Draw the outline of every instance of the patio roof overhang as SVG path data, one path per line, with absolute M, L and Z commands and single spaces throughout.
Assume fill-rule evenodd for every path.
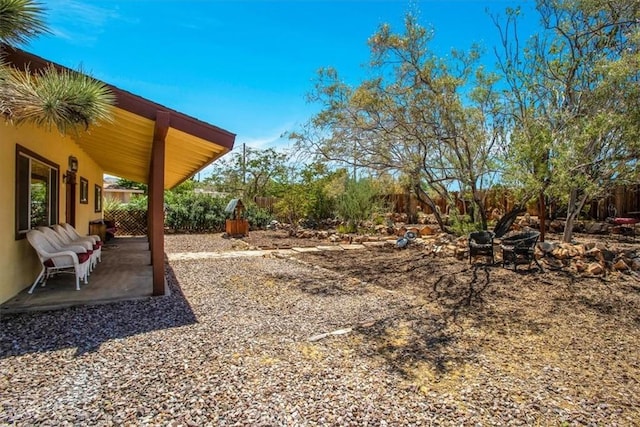
M 154 136 L 159 131 L 165 135 L 164 189 L 172 188 L 194 175 L 233 148 L 236 135 L 227 131 L 105 83 L 115 93 L 116 101 L 112 121 L 91 127 L 87 132 L 81 132 L 73 137 L 79 146 L 91 157 L 95 160 L 106 173 L 141 183 L 149 184 Z M 35 71 L 42 69 L 50 64 L 61 69 L 66 68 L 21 50 L 8 47 L 4 49 L 6 60 L 15 67 Z M 157 121 L 158 116 L 164 116 L 161 120 Z

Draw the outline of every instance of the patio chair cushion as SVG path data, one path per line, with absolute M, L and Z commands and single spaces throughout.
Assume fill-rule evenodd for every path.
M 91 253 L 87 252 L 83 253 L 78 253 L 76 254 L 78 258 L 80 264 L 82 264 L 88 260 L 90 259 Z M 52 259 L 46 259 L 43 264 L 48 267 L 53 268 L 51 267 L 56 267 Z

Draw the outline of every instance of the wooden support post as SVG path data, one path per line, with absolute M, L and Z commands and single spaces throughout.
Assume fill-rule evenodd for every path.
M 153 275 L 153 296 L 165 295 L 164 272 L 164 180 L 165 158 L 166 147 L 165 140 L 170 123 L 170 112 L 164 111 L 158 111 L 156 116 L 151 159 L 149 186 L 149 194 L 150 198 L 149 203 L 149 235 L 151 254 L 151 260 Z

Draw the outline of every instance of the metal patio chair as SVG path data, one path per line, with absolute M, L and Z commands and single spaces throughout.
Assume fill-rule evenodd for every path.
M 512 264 L 515 272 L 518 264 L 528 264 L 528 269 L 534 261 L 541 271 L 544 271 L 535 256 L 535 248 L 541 232 L 535 231 L 527 231 L 518 233 L 502 239 L 500 246 L 501 246 L 503 259 L 503 268 L 508 264 Z
M 493 243 L 494 233 L 490 231 L 477 231 L 469 234 L 468 238 L 469 252 L 469 261 L 472 262 L 475 257 L 480 256 L 491 257 L 491 264 L 495 263 L 494 256 L 494 241 Z

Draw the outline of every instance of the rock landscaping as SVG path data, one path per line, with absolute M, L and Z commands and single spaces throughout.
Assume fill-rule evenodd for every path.
M 274 251 L 251 257 L 207 258 L 207 253 L 266 247 L 340 246 L 317 236 L 301 238 L 275 230 L 249 233 L 245 239 L 226 239 L 219 235 L 172 235 L 165 238 L 169 263 L 165 272 L 172 295 L 145 300 L 49 312 L 2 316 L 0 320 L 0 425 L 297 425 L 585 425 L 634 426 L 640 421 L 640 365 L 637 359 L 640 327 L 640 283 L 634 272 L 636 242 L 605 241 L 570 245 L 547 243 L 537 248 L 546 271 L 524 269 L 516 271 L 480 262 L 472 264 L 460 255 L 466 242 L 447 236 L 422 236 L 401 250 L 393 245 L 393 236 L 377 236 L 381 245 L 362 245 L 360 250 Z M 592 262 L 604 267 L 602 273 L 587 272 Z M 178 257 L 174 254 L 199 254 L 204 256 Z

